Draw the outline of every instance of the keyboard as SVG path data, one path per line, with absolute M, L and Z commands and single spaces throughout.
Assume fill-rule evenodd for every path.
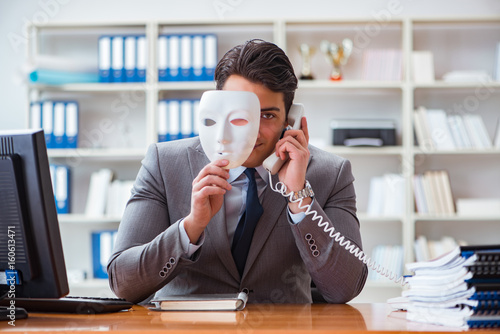
M 68 296 L 60 298 L 15 298 L 15 307 L 23 308 L 28 312 L 53 313 L 91 314 L 110 313 L 130 309 L 134 304 L 123 299 L 117 298 L 85 297 Z M 4 306 L 9 306 L 4 302 L 11 302 L 7 299 L 4 299 L 0 304 Z

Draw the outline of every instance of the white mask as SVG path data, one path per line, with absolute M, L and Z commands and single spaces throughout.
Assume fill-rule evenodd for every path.
M 240 166 L 248 159 L 254 147 L 258 134 L 260 123 L 260 103 L 256 94 L 246 91 L 236 91 L 214 90 L 205 92 L 201 98 L 199 108 L 199 133 L 202 146 L 206 154 L 210 161 L 222 159 L 229 160 L 229 164 L 224 168 L 231 169 Z

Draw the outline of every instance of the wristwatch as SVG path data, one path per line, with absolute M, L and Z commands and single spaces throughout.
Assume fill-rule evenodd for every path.
M 314 197 L 314 192 L 309 182 L 309 181 L 306 180 L 305 183 L 305 187 L 301 190 L 297 192 L 293 192 L 293 194 L 292 198 L 288 197 L 289 201 L 296 201 L 305 198 L 309 197 L 312 198 Z

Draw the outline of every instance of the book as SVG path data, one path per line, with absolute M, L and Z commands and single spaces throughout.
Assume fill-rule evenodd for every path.
M 243 291 L 238 293 L 220 294 L 202 294 L 180 295 L 167 296 L 157 300 L 153 300 L 157 307 L 156 310 L 167 311 L 239 311 L 245 308 L 248 298 L 247 294 Z
M 415 83 L 432 83 L 435 81 L 434 68 L 434 64 L 433 53 L 430 51 L 413 51 L 411 56 L 412 58 L 412 78 Z
M 109 187 L 113 177 L 113 172 L 109 169 L 104 168 L 100 170 L 92 173 L 90 179 L 86 205 L 85 210 L 85 214 L 90 217 L 100 217 L 104 215 L 106 209 L 107 199 Z
M 404 202 L 405 181 L 402 175 L 393 173 L 387 173 L 382 176 L 374 177 L 370 180 L 370 186 L 368 203 L 367 214 L 371 216 L 400 216 L 404 214 L 405 203 Z
M 432 139 L 431 132 L 427 115 L 427 110 L 424 106 L 420 106 L 415 110 L 414 115 L 414 122 L 415 130 L 419 146 L 421 148 L 424 150 L 433 150 L 436 148 Z
M 213 311 L 209 312 L 203 311 L 192 311 L 188 312 L 182 311 L 170 311 L 168 312 L 161 312 L 160 318 L 162 322 L 166 323 L 185 324 L 236 324 L 242 323 L 246 317 L 246 312 L 222 311 Z
M 431 170 L 414 176 L 414 188 L 416 207 L 417 212 L 425 214 L 444 215 L 451 215 L 455 213 L 455 206 L 451 186 L 449 173 L 445 170 L 439 170 L 437 171 Z
M 497 122 L 497 125 L 493 141 L 493 144 L 494 148 L 499 149 L 500 149 L 500 118 Z
M 453 137 L 449 128 L 447 119 L 447 115 L 445 111 L 441 109 L 427 109 L 426 111 L 428 124 L 429 126 L 431 138 L 432 138 L 434 145 L 437 149 L 448 150 L 452 150 L 456 148 L 453 139 Z

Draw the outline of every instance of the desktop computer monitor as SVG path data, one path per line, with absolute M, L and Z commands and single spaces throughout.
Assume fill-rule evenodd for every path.
M 40 130 L 0 131 L 0 320 L 22 319 L 27 316 L 26 311 L 89 314 L 115 312 L 131 308 L 133 304 L 124 300 L 112 298 L 63 297 L 69 293 L 69 289 L 54 196 L 51 179 L 44 132 Z
M 18 131 L 0 131 L 0 294 L 0 299 L 29 298 L 59 298 L 68 294 L 69 290 L 56 209 L 52 186 L 45 140 L 43 130 L 22 130 Z

